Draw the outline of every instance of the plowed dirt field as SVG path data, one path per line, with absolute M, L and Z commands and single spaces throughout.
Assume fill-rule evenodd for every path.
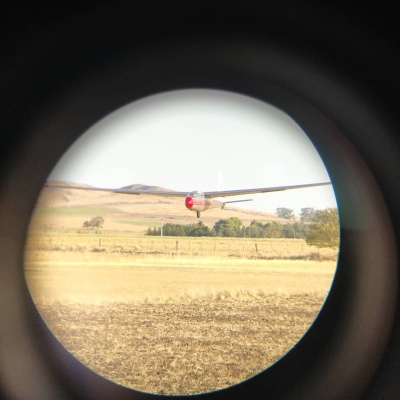
M 211 391 L 237 383 L 262 371 L 280 358 L 298 342 L 316 318 L 328 294 L 335 270 L 335 262 L 273 260 L 190 259 L 168 258 L 130 258 L 117 261 L 108 255 L 108 260 L 83 262 L 65 260 L 26 261 L 25 275 L 34 301 L 45 322 L 60 341 L 73 355 L 97 373 L 120 384 L 146 392 L 162 394 L 191 394 Z
M 122 385 L 147 392 L 162 394 L 190 394 L 206 392 L 229 386 L 251 377 L 276 361 L 298 341 L 316 317 L 324 298 L 320 296 L 307 294 L 286 296 L 280 295 L 270 295 L 262 297 L 236 299 L 222 294 L 213 298 L 184 299 L 177 301 L 119 303 L 98 305 L 74 304 L 63 305 L 59 303 L 40 307 L 40 311 L 55 335 L 79 360 L 98 373 Z

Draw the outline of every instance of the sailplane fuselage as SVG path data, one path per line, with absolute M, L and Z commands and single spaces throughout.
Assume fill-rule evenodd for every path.
M 185 200 L 185 204 L 186 208 L 190 210 L 190 211 L 199 212 L 205 211 L 211 209 L 219 208 L 223 208 L 224 204 L 223 202 L 218 200 L 214 198 L 206 197 L 203 192 L 199 191 L 191 191 L 187 196 Z

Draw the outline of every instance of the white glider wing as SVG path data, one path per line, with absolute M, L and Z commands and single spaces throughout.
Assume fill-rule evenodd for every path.
M 82 186 L 64 185 L 54 184 L 50 183 L 43 186 L 48 188 L 67 189 L 72 189 L 94 191 L 99 191 L 115 193 L 137 195 L 148 195 L 168 197 L 186 197 L 189 192 L 169 191 L 147 190 L 128 189 L 120 188 L 122 189 L 103 188 L 99 188 Z
M 112 192 L 115 193 L 137 195 L 147 195 L 167 197 L 186 197 L 189 192 L 171 191 L 147 190 L 142 190 L 123 188 L 119 189 L 99 188 L 79 186 L 52 184 L 45 184 L 43 187 L 65 189 L 72 189 L 96 191 Z M 320 186 L 331 185 L 331 182 L 324 182 L 322 183 L 316 183 L 296 185 L 261 188 L 247 189 L 223 191 L 214 191 L 204 192 L 204 196 L 211 198 L 220 197 L 224 197 L 242 195 L 273 192 L 295 189 L 314 187 Z
M 211 198 L 216 197 L 222 197 L 242 195 L 262 193 L 275 192 L 287 190 L 314 187 L 320 186 L 331 185 L 331 182 L 325 182 L 321 183 L 303 184 L 299 185 L 283 186 L 263 188 L 248 189 L 236 190 L 224 191 L 220 191 L 204 192 L 204 195 Z

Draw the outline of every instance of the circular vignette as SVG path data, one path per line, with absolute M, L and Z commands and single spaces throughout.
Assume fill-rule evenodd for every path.
M 391 127 L 383 121 L 379 110 L 365 98 L 359 89 L 349 87 L 333 71 L 307 53 L 286 48 L 266 38 L 262 43 L 243 37 L 239 41 L 226 38 L 217 43 L 209 38 L 193 38 L 160 47 L 156 42 L 137 52 L 107 59 L 104 53 L 102 67 L 96 67 L 90 62 L 79 65 L 86 73 L 45 93 L 24 123 L 17 126 L 26 132 L 24 143 L 19 142 L 1 182 L 1 245 L 5 277 L 1 289 L 3 311 L 2 342 L 0 365 L 3 387 L 17 398 L 94 398 L 98 399 L 149 398 L 156 397 L 118 386 L 96 375 L 78 362 L 56 341 L 41 320 L 28 294 L 22 271 L 24 240 L 31 213 L 42 184 L 66 147 L 89 127 L 110 112 L 136 99 L 165 91 L 186 88 L 209 88 L 233 91 L 263 100 L 281 109 L 294 118 L 310 137 L 323 159 L 332 179 L 338 202 L 341 228 L 341 243 L 338 270 L 331 292 L 317 320 L 297 346 L 275 365 L 245 382 L 223 390 L 206 394 L 198 397 L 221 399 L 257 399 L 267 395 L 273 399 L 354 399 L 359 398 L 379 364 L 390 333 L 396 298 L 396 265 L 394 236 L 387 207 L 388 179 L 394 181 L 392 166 L 386 163 L 394 158 L 390 150 Z M 388 149 L 387 160 L 381 161 L 380 150 L 384 147 Z M 32 101 L 41 90 L 30 91 L 28 100 Z M 66 75 L 57 77 L 65 82 Z M 375 138 L 379 131 L 379 144 Z

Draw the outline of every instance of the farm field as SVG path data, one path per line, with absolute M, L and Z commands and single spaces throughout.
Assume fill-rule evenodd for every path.
M 316 318 L 330 288 L 336 267 L 336 261 L 329 260 L 330 254 L 325 261 L 308 260 L 306 255 L 316 251 L 295 240 L 289 243 L 278 240 L 228 240 L 220 237 L 218 241 L 177 238 L 169 239 L 145 237 L 133 239 L 122 235 L 32 235 L 27 242 L 25 258 L 25 276 L 33 299 L 48 326 L 65 347 L 82 362 L 101 375 L 122 385 L 147 392 L 162 394 L 192 394 L 215 390 L 232 385 L 257 374 L 275 362 L 296 344 Z M 268 259 L 286 254 L 301 255 L 301 248 L 305 259 Z
M 61 261 L 43 262 L 26 262 L 25 274 L 31 294 L 37 305 L 56 302 L 69 303 L 95 304 L 138 301 L 168 301 L 202 297 L 213 298 L 228 293 L 227 297 L 259 297 L 263 295 L 276 294 L 288 295 L 307 293 L 321 293 L 326 296 L 332 282 L 336 263 L 331 261 L 253 260 L 207 259 L 203 260 L 184 258 L 141 257 L 135 260 L 115 262 L 98 261 L 80 262 Z
M 303 239 L 264 239 L 217 237 L 180 237 L 138 236 L 130 234 L 114 232 L 87 233 L 42 231 L 29 233 L 26 246 L 27 256 L 31 261 L 36 259 L 42 261 L 54 259 L 72 259 L 76 253 L 79 260 L 92 258 L 99 261 L 99 253 L 108 254 L 102 258 L 110 259 L 115 255 L 114 260 L 120 255 L 162 255 L 198 257 L 227 257 L 265 259 L 323 259 L 337 261 L 337 250 L 331 249 L 320 249 L 313 246 L 308 246 Z
M 249 378 L 263 370 L 283 356 L 303 335 L 315 318 L 325 297 L 319 294 L 286 295 L 274 295 L 238 299 L 234 297 L 200 297 L 192 299 L 108 303 L 97 305 L 76 303 L 68 304 L 57 303 L 42 305 L 39 309 L 45 320 L 56 336 L 70 352 L 95 372 L 119 384 L 141 391 L 160 394 L 193 394 L 212 391 L 230 386 Z

